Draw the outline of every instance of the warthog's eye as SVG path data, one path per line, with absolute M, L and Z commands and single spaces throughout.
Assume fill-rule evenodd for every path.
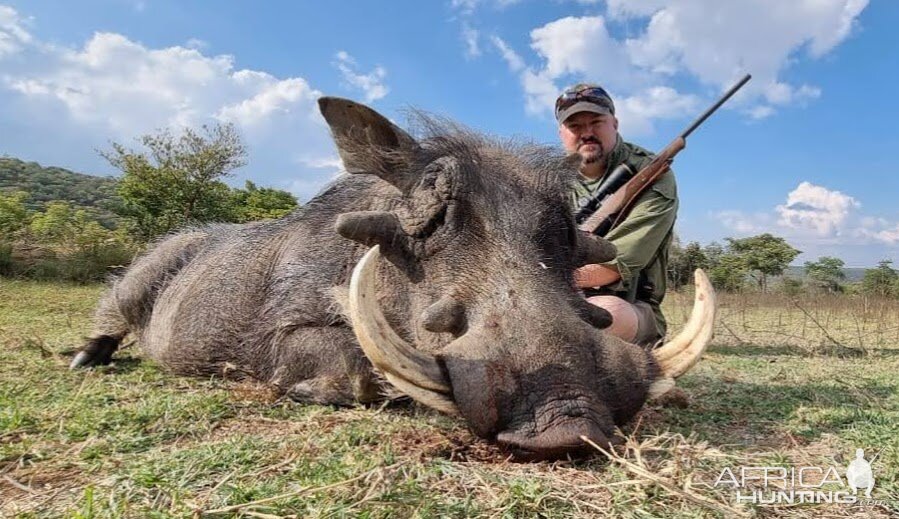
M 456 158 L 445 156 L 432 161 L 423 166 L 420 175 L 420 180 L 408 197 L 405 204 L 397 209 L 404 226 L 410 235 L 417 240 L 426 240 L 444 226 L 447 220 L 453 183 L 453 173 L 459 166 Z

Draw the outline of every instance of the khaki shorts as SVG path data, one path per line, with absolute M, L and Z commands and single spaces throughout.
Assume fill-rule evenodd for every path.
M 652 307 L 649 303 L 642 301 L 637 301 L 631 304 L 637 315 L 638 321 L 637 332 L 633 342 L 644 347 L 650 347 L 663 338 L 659 330 L 657 321 Z

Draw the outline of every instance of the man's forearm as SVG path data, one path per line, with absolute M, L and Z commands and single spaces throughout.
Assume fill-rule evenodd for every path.
M 617 269 L 612 266 L 597 264 L 589 264 L 581 267 L 575 271 L 574 276 L 575 282 L 578 288 L 588 288 L 604 286 L 615 282 L 619 280 L 621 276 Z

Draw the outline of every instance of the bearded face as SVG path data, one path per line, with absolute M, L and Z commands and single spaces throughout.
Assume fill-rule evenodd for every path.
M 566 119 L 559 127 L 560 139 L 567 152 L 580 154 L 584 164 L 590 164 L 602 161 L 608 152 L 612 150 L 617 140 L 617 131 L 618 125 L 617 120 L 614 116 L 587 112 L 579 112 Z

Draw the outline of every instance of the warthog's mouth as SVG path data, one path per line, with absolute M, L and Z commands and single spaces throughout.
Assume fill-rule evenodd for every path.
M 442 361 L 436 357 L 418 350 L 398 335 L 385 318 L 377 301 L 376 290 L 377 267 L 380 256 L 379 245 L 370 249 L 355 267 L 351 278 L 348 312 L 355 333 L 364 353 L 376 368 L 398 389 L 419 402 L 446 414 L 464 416 L 455 400 L 449 371 Z M 682 331 L 669 342 L 651 353 L 660 367 L 658 376 L 649 387 L 649 398 L 663 394 L 674 386 L 674 380 L 692 367 L 699 359 L 711 338 L 715 312 L 715 294 L 706 276 L 700 269 L 695 274 L 696 291 L 694 307 L 690 318 Z M 540 434 L 524 434 L 513 431 L 500 432 L 495 439 L 517 457 L 524 459 L 542 459 L 585 450 L 587 445 L 580 439 L 583 435 L 598 444 L 609 444 L 608 435 L 590 420 L 572 420 L 569 426 L 554 427 Z

